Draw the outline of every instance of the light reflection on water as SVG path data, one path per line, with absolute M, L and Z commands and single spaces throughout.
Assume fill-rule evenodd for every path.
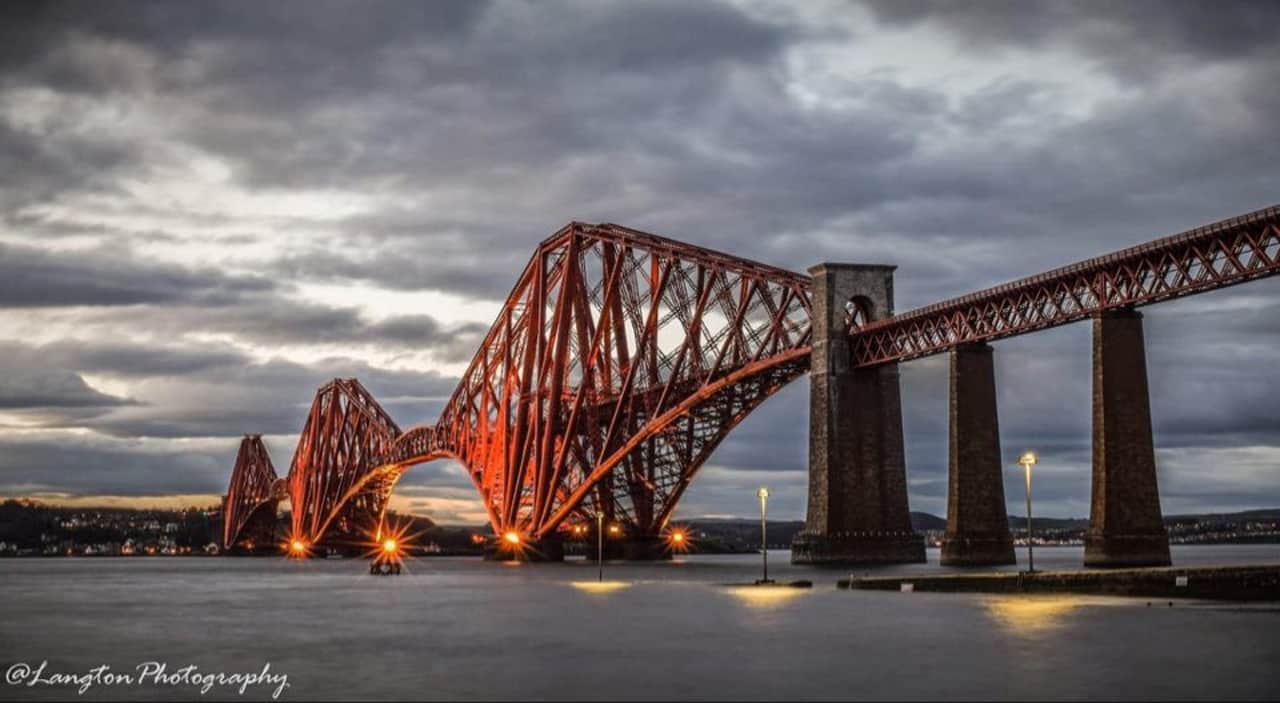
M 606 595 L 630 587 L 632 583 L 621 581 L 574 581 L 569 584 L 579 590 L 589 593 L 599 595 Z
M 1020 634 L 1031 634 L 1055 629 L 1063 626 L 1067 617 L 1075 610 L 1085 605 L 1085 598 L 1069 595 L 1063 596 L 1017 595 L 992 597 L 986 601 L 985 605 L 988 612 L 996 622 L 1012 632 Z
M 786 604 L 807 592 L 808 589 L 804 589 L 781 586 L 737 586 L 726 588 L 729 594 L 749 607 L 763 609 L 774 609 Z
M 813 589 L 726 587 L 725 583 L 749 583 L 760 575 L 759 556 L 689 556 L 664 564 L 606 563 L 604 584 L 591 563 L 501 565 L 476 559 L 423 558 L 402 576 L 371 577 L 365 561 L 197 558 L 0 560 L 0 666 L 44 659 L 66 672 L 110 664 L 118 672 L 150 660 L 230 672 L 260 669 L 264 663 L 291 676 L 286 699 L 569 699 L 666 698 L 685 699 L 940 698 L 1278 698 L 1280 641 L 1275 613 L 1187 607 L 1147 608 L 1143 599 L 842 591 L 834 587 L 845 572 L 791 566 L 784 551 L 770 560 L 770 573 L 781 580 L 811 579 Z M 1174 563 L 1280 563 L 1280 545 L 1190 550 L 1174 547 Z M 198 691 L 121 689 L 84 698 L 195 698 Z M 70 691 L 0 688 L 0 698 L 74 698 Z M 1045 562 L 1079 566 L 1082 550 L 1046 550 Z M 936 549 L 927 565 L 875 569 L 876 574 L 937 572 Z

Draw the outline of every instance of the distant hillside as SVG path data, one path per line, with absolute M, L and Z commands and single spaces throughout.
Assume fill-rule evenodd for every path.
M 910 513 L 912 528 L 917 531 L 936 530 L 946 530 L 946 519 L 927 513 L 914 511 Z

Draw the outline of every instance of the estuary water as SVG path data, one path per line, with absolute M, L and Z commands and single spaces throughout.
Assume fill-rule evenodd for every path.
M 1280 699 L 1280 606 L 1068 596 L 1018 596 L 840 591 L 834 585 L 847 571 L 791 567 L 786 551 L 769 554 L 771 577 L 813 580 L 813 590 L 743 588 L 724 585 L 759 577 L 760 556 L 691 556 L 660 564 L 608 564 L 601 584 L 593 563 L 505 565 L 460 558 L 415 559 L 399 577 L 372 577 L 361 560 L 288 561 L 274 558 L 88 558 L 0 560 L 0 661 L 9 682 L 0 686 L 0 699 L 149 699 L 278 700 L 341 699 L 921 699 Z M 1280 545 L 1173 547 L 1177 565 L 1280 563 Z M 1035 553 L 1038 568 L 1077 568 L 1083 556 L 1079 548 L 1044 548 Z M 265 664 L 273 678 L 240 690 L 234 677 L 201 691 L 204 675 L 262 673 Z M 929 564 L 864 570 L 859 573 L 941 572 L 934 549 Z M 109 680 L 112 674 L 142 675 L 148 666 L 164 665 L 164 674 L 139 681 Z

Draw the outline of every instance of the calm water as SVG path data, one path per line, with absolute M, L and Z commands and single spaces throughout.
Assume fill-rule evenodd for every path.
M 771 576 L 813 579 L 813 591 L 764 591 L 720 585 L 757 577 L 759 557 L 698 557 L 660 565 L 608 565 L 604 587 L 596 585 L 593 564 L 503 565 L 464 559 L 417 559 L 401 577 L 372 578 L 356 560 L 208 559 L 29 559 L 0 561 L 0 666 L 49 660 L 48 673 L 80 674 L 103 664 L 122 674 L 147 661 L 166 662 L 169 672 L 194 663 L 199 673 L 260 671 L 265 663 L 289 679 L 281 700 L 404 698 L 679 698 L 683 699 L 950 698 L 1075 699 L 1089 698 L 1280 698 L 1280 607 L 1157 602 L 1093 597 L 1032 597 L 836 591 L 834 581 L 846 573 L 790 567 L 785 552 L 771 552 Z M 1280 563 L 1280 545 L 1173 548 L 1178 564 Z M 83 700 L 198 698 L 196 686 L 93 686 Z M 0 700 L 75 697 L 75 688 L 0 686 Z M 1078 567 L 1080 549 L 1038 549 L 1038 567 Z M 213 687 L 205 699 L 270 699 L 274 684 L 247 689 Z M 876 573 L 939 571 L 934 550 L 929 565 L 880 569 Z

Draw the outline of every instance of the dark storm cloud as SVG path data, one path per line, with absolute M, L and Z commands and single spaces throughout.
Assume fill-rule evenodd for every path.
M 356 377 L 404 428 L 434 420 L 458 380 L 435 372 L 399 371 L 378 368 L 361 361 L 334 357 L 307 365 L 278 359 L 258 364 L 232 349 L 120 344 L 89 346 L 69 342 L 33 347 L 15 343 L 0 343 L 0 408 L 44 428 L 89 427 L 120 438 L 237 436 L 244 433 L 289 434 L 300 431 L 314 393 L 322 384 L 335 377 Z M 82 377 L 82 372 L 129 378 L 137 398 L 119 398 L 94 389 Z
M 128 344 L 113 342 L 99 342 L 92 344 L 64 341 L 44 345 L 30 350 L 29 354 L 46 365 L 73 368 L 82 372 L 96 372 L 125 377 L 154 377 L 179 376 L 252 363 L 246 355 L 232 348 L 201 345 L 159 347 L 154 345 Z M 0 343 L 0 355 L 19 353 L 20 346 Z
M 225 492 L 227 478 L 233 465 L 237 443 L 229 440 L 226 448 L 168 446 L 163 451 L 142 445 L 89 437 L 60 434 L 55 437 L 28 438 L 21 436 L 0 436 L 0 495 L 16 495 L 49 492 L 77 495 L 112 495 L 135 496 L 177 494 L 219 494 Z
M 466 361 L 487 327 L 477 323 L 446 326 L 427 315 L 394 316 L 373 323 L 352 309 L 296 301 L 286 296 L 271 279 L 139 261 L 105 251 L 58 252 L 0 243 L 0 308 L 81 307 L 137 306 L 133 311 L 88 313 L 85 321 L 100 320 L 105 329 L 129 318 L 154 330 L 182 334 L 197 332 L 234 332 L 242 338 L 265 344 L 296 343 L 351 343 L 420 349 L 435 348 L 441 361 Z M 104 362 L 112 353 L 111 342 L 99 350 Z M 188 357 L 184 363 L 207 363 L 215 359 Z M 144 357 L 135 358 L 136 365 L 142 366 Z M 164 362 L 179 361 L 167 355 Z
M 301 430 L 316 390 L 331 378 L 357 378 L 403 428 L 434 421 L 458 381 L 435 372 L 397 371 L 378 368 L 350 359 L 332 359 L 306 365 L 282 360 L 234 367 L 219 367 L 200 374 L 189 374 L 179 379 L 143 381 L 136 387 L 141 398 L 155 398 L 155 407 L 126 408 L 94 419 L 85 424 L 115 436 L 132 437 L 237 436 L 244 433 L 295 434 Z
M 164 53 L 167 58 L 177 58 L 196 41 L 225 39 L 272 41 L 285 45 L 300 42 L 323 47 L 334 57 L 355 58 L 376 51 L 379 45 L 392 39 L 429 38 L 458 33 L 484 10 L 485 2 L 451 1 L 414 5 L 385 0 L 354 2 L 347 0 L 319 0 L 307 3 L 305 12 L 287 4 L 259 7 L 233 2 L 209 3 L 199 7 L 177 5 L 159 0 L 105 0 L 87 8 L 76 2 L 15 2 L 6 7 L 7 22 L 0 37 L 5 40 L 0 58 L 8 68 L 34 71 L 45 84 L 94 92 L 110 87 L 102 73 L 83 73 L 87 66 L 62 64 L 70 40 L 85 36 L 108 38 L 145 45 Z
M 41 134 L 17 128 L 0 119 L 0 205 L 5 206 L 4 219 L 12 221 L 15 217 L 10 208 L 30 203 L 53 199 L 68 191 L 111 191 L 106 179 L 138 163 L 128 144 L 97 138 L 70 136 L 55 141 L 43 139 Z
M 274 286 L 265 279 L 237 276 L 233 277 L 210 271 L 202 271 L 166 264 L 151 264 L 123 258 L 106 251 L 58 252 L 0 243 L 0 307 L 95 306 L 132 305 L 146 303 L 193 303 L 203 305 L 227 305 L 250 293 L 268 291 Z
M 81 410 L 108 408 L 128 404 L 128 400 L 103 393 L 90 387 L 80 375 L 62 370 L 45 368 L 35 365 L 18 366 L 12 358 L 0 361 L 0 409 L 25 410 L 44 414 L 56 409 L 75 416 L 82 416 Z
M 866 3 L 880 20 L 890 26 L 930 22 L 951 36 L 963 38 L 974 51 L 996 51 L 1004 47 L 1040 48 L 1048 44 L 1067 44 L 1120 73 L 1148 75 L 1165 69 L 1168 61 L 1240 60 L 1278 53 L 1272 29 L 1280 22 L 1280 9 L 1274 3 L 1238 0 L 1208 3 L 1191 0 L 1139 0 L 1122 3 L 1062 2 L 1035 3 L 1005 0 L 961 4 L 944 0 L 885 0 Z

